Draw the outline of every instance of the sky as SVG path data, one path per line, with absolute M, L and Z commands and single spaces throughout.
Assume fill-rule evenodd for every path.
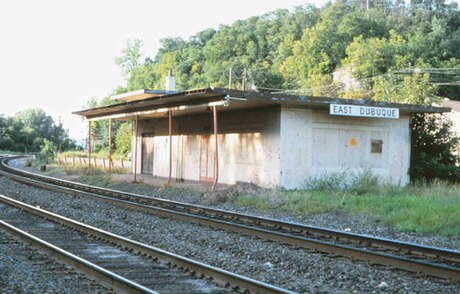
M 320 7 L 326 0 L 307 1 L 303 0 L 249 0 L 215 1 L 205 0 L 183 1 L 176 0 L 158 1 L 131 0 L 127 1 L 86 0 L 70 1 L 48 0 L 0 1 L 0 114 L 11 116 L 20 111 L 30 108 L 41 108 L 57 122 L 61 121 L 69 133 L 70 137 L 79 140 L 85 136 L 84 121 L 70 112 L 83 109 L 89 99 L 104 97 L 119 85 L 124 83 L 119 69 L 114 62 L 114 58 L 120 55 L 127 39 L 142 39 L 144 57 L 153 57 L 158 49 L 160 39 L 166 37 L 180 37 L 187 38 L 206 28 L 218 28 L 220 24 L 230 24 L 237 20 L 283 8 L 289 8 L 310 3 Z
M 91 98 L 102 98 L 124 82 L 119 69 L 114 62 L 114 58 L 120 55 L 127 39 L 141 39 L 144 45 L 143 49 L 144 57 L 154 57 L 159 47 L 159 39 L 167 37 L 180 37 L 187 38 L 207 28 L 218 28 L 220 24 L 230 24 L 237 20 L 283 8 L 291 8 L 309 3 L 320 7 L 328 0 L 234 0 L 230 1 L 206 0 L 183 1 L 175 0 L 156 1 L 140 0 L 78 0 L 70 1 L 48 0 L 16 0 L 0 2 L 0 114 L 11 116 L 20 111 L 30 108 L 42 108 L 56 121 L 62 121 L 72 138 L 80 140 L 86 135 L 85 124 L 82 119 L 70 112 L 82 109 Z

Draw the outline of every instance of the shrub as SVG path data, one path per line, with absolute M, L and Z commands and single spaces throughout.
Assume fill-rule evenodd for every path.
M 44 161 L 47 164 L 51 163 L 55 160 L 54 159 L 56 152 L 56 146 L 50 140 L 46 139 L 43 140 L 43 145 L 41 145 L 40 155 L 40 159 Z
M 318 177 L 315 177 L 307 180 L 305 185 L 307 189 L 321 191 L 325 191 L 344 190 L 359 195 L 370 192 L 373 192 L 377 190 L 380 184 L 381 180 L 378 176 L 374 175 L 370 169 L 364 169 L 357 173 L 347 170 L 329 173 L 324 173 Z
M 412 182 L 422 181 L 431 182 L 437 179 L 446 180 L 452 183 L 460 183 L 460 170 L 458 157 L 454 152 L 459 142 L 459 138 L 455 137 L 451 130 L 452 122 L 447 118 L 441 115 L 435 114 L 414 114 L 412 118 L 411 131 L 411 157 L 410 176 Z
M 327 173 L 329 172 L 324 172 L 321 176 L 308 179 L 305 183 L 306 188 L 312 190 L 326 191 L 333 190 L 338 190 L 346 188 L 348 180 L 349 174 L 348 170 L 337 172 Z

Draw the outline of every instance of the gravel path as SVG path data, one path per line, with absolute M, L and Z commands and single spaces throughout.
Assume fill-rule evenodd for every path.
M 0 177 L 0 193 L 89 224 L 138 241 L 146 243 L 228 270 L 299 292 L 355 293 L 384 292 L 417 293 L 458 293 L 460 284 L 440 279 L 425 277 L 382 266 L 378 266 L 303 250 L 298 250 L 275 243 L 215 230 L 183 222 L 160 218 L 133 210 L 116 207 L 104 203 L 72 196 L 37 189 L 14 182 L 4 177 Z
M 107 289 L 88 279 L 83 275 L 62 264 L 58 263 L 55 259 L 47 255 L 43 254 L 32 248 L 8 234 L 0 231 L 0 293 L 110 293 Z

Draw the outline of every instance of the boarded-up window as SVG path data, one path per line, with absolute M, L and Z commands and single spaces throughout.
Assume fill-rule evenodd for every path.
M 371 153 L 382 153 L 383 140 L 373 139 L 371 141 Z

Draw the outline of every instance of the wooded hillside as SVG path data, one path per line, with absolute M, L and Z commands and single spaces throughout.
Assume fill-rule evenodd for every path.
M 218 30 L 208 29 L 200 32 L 186 40 L 179 38 L 166 38 L 161 40 L 161 47 L 155 56 L 147 57 L 144 62 L 139 62 L 141 43 L 138 39 L 128 43 L 122 55 L 116 60 L 127 76 L 127 87 L 117 91 L 129 91 L 144 88 L 164 89 L 164 75 L 168 68 L 173 68 L 176 79 L 176 87 L 180 90 L 206 86 L 228 87 L 229 68 L 232 68 L 232 88 L 242 88 L 243 68 L 247 68 L 247 84 L 260 90 L 267 89 L 297 90 L 303 94 L 360 98 L 369 98 L 402 102 L 427 103 L 440 96 L 460 100 L 460 11 L 457 4 L 446 4 L 443 0 L 415 1 L 406 5 L 401 1 L 370 1 L 368 10 L 365 1 L 348 1 L 338 0 L 319 9 L 308 5 L 287 10 L 279 10 L 263 15 L 237 21 L 230 25 L 221 25 Z M 344 74 L 348 79 L 352 78 L 351 84 L 333 81 L 334 72 Z

